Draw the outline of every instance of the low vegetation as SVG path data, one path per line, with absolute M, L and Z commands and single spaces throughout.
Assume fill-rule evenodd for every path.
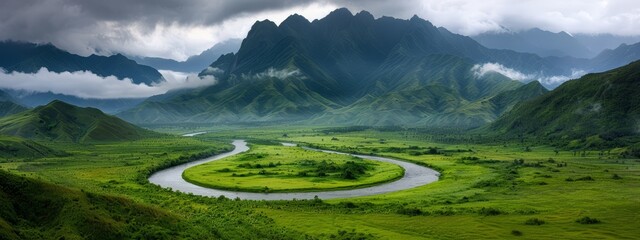
M 640 177 L 640 160 L 624 154 L 627 148 L 573 150 L 539 143 L 532 139 L 478 142 L 480 138 L 467 135 L 426 134 L 398 129 L 361 129 L 357 131 L 325 132 L 321 129 L 295 128 L 256 128 L 245 130 L 224 130 L 191 138 L 165 136 L 128 141 L 80 143 L 6 138 L 14 142 L 30 141 L 38 146 L 55 151 L 34 157 L 30 154 L 4 158 L 0 165 L 3 177 L 0 198 L 0 232 L 8 238 L 71 239 L 79 237 L 90 238 L 107 238 L 112 235 L 121 238 L 272 239 L 417 239 L 435 236 L 442 238 L 504 238 L 517 237 L 539 239 L 557 238 L 578 239 L 587 236 L 594 238 L 633 238 L 640 234 L 636 223 Z M 385 173 L 374 173 L 386 167 L 378 163 L 342 155 L 321 155 L 294 147 L 285 147 L 272 144 L 280 141 L 293 142 L 338 151 L 387 156 L 433 167 L 441 173 L 440 181 L 398 192 L 346 199 L 318 199 L 287 201 L 250 201 L 230 199 L 223 197 L 210 198 L 175 192 L 148 183 L 145 178 L 154 170 L 229 150 L 230 139 L 238 139 L 244 136 L 257 136 L 265 141 L 252 144 L 252 151 L 233 157 L 233 161 L 207 169 L 204 173 L 228 178 L 233 174 L 256 173 L 235 179 L 276 179 L 285 175 L 271 175 L 267 173 L 283 171 L 299 184 L 314 179 L 327 179 L 346 183 L 361 182 Z M 343 173 L 349 161 L 371 167 L 354 179 L 343 179 Z M 437 149 L 437 154 L 412 154 L 412 150 L 423 152 Z M 38 206 L 29 212 L 21 206 Z M 328 176 L 318 176 L 322 169 Z M 297 175 L 304 170 L 308 176 Z
M 254 140 L 249 152 L 186 169 L 182 176 L 189 182 L 208 187 L 241 191 L 258 192 L 284 192 L 321 191 L 334 189 L 350 189 L 369 186 L 396 180 L 404 175 L 403 169 L 396 165 L 353 157 L 345 155 L 308 150 L 297 147 L 288 147 L 280 145 L 268 145 L 256 144 Z

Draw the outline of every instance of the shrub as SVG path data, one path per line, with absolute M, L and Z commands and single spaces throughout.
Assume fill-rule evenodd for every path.
M 486 208 L 484 207 L 479 210 L 479 214 L 486 216 L 494 216 L 502 214 L 503 212 L 498 209 L 490 207 Z
M 596 224 L 601 223 L 601 221 L 595 218 L 591 218 L 591 217 L 586 216 L 581 218 L 580 218 L 576 220 L 577 223 L 584 224 Z
M 613 174 L 612 177 L 612 179 L 617 180 L 619 180 L 623 178 L 617 174 Z
M 412 208 L 403 208 L 405 207 L 401 208 L 397 211 L 398 213 L 399 214 L 411 216 L 416 216 L 421 215 L 423 214 L 422 210 L 419 209 L 414 207 Z
M 355 208 L 358 206 L 355 203 L 351 202 L 341 202 L 342 205 L 347 208 Z
M 522 236 L 523 234 L 521 231 L 517 230 L 512 230 L 511 233 L 512 235 L 517 236 Z
M 537 218 L 532 218 L 525 221 L 526 226 L 527 225 L 540 225 L 545 224 L 545 221 Z
M 594 181 L 595 179 L 590 176 L 584 176 L 586 177 L 577 178 L 576 181 Z

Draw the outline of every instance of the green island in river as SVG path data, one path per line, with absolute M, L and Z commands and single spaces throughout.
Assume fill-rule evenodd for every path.
M 251 150 L 245 153 L 195 166 L 187 169 L 183 174 L 184 179 L 194 184 L 211 188 L 250 192 L 303 192 L 361 188 L 397 180 L 404 175 L 404 169 L 394 164 L 369 160 L 347 155 L 321 152 L 297 147 L 274 145 L 251 144 Z

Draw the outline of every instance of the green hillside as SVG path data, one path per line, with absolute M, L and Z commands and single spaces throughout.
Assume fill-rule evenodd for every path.
M 491 125 L 489 129 L 503 133 L 518 134 L 533 134 L 542 136 L 563 137 L 584 137 L 598 134 L 605 139 L 628 135 L 634 135 L 640 133 L 640 60 L 626 66 L 605 72 L 586 75 L 579 79 L 566 82 L 549 93 L 519 105 Z
M 100 195 L 77 190 L 16 176 L 0 169 L 0 239 L 158 239 L 167 238 L 177 231 L 178 217 L 158 209 L 140 205 L 124 198 Z
M 0 159 L 4 159 L 27 158 L 27 159 L 45 157 L 55 155 L 62 155 L 65 153 L 58 151 L 54 150 L 48 147 L 42 145 L 33 141 L 18 137 L 12 136 L 8 136 L 0 135 Z
M 155 133 L 138 127 L 112 116 L 107 115 L 97 109 L 91 108 L 81 108 L 56 100 L 47 105 L 38 107 L 34 109 L 0 119 L 0 134 L 13 135 L 33 139 L 79 142 L 92 141 L 108 141 L 131 140 L 138 139 Z
M 473 65 L 464 59 L 449 55 L 430 55 L 414 64 L 398 65 L 403 66 L 403 70 L 395 69 L 398 80 L 390 84 L 385 84 L 382 80 L 371 89 L 369 94 L 356 102 L 344 108 L 329 112 L 314 120 L 315 123 L 327 122 L 336 124 L 345 123 L 356 125 L 395 125 L 399 123 L 410 124 L 416 126 L 478 126 L 493 120 L 502 113 L 499 109 L 509 106 L 522 99 L 515 97 L 510 100 L 498 100 L 504 102 L 497 106 L 485 106 L 473 107 L 475 102 L 498 97 L 504 92 L 523 91 L 528 95 L 535 95 L 534 89 L 521 87 L 522 83 L 510 79 L 499 74 L 490 74 L 480 77 L 473 76 L 471 69 Z

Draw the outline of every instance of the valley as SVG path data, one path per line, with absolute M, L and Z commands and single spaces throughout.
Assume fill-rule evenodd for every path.
M 158 206 L 157 211 L 192 215 L 180 220 L 195 226 L 178 230 L 169 226 L 160 226 L 156 232 L 185 237 L 197 232 L 202 223 L 192 222 L 216 212 L 243 211 L 241 215 L 233 214 L 224 216 L 236 227 L 225 226 L 218 218 L 209 228 L 220 234 L 240 234 L 238 229 L 253 229 L 244 237 L 255 238 L 277 233 L 270 230 L 275 223 L 287 231 L 278 230 L 277 236 L 281 237 L 290 232 L 289 238 L 311 237 L 328 238 L 332 235 L 346 234 L 368 238 L 430 238 L 431 234 L 446 237 L 482 238 L 509 237 L 516 231 L 529 238 L 597 236 L 623 238 L 638 234 L 634 223 L 640 161 L 620 157 L 625 148 L 616 148 L 609 151 L 586 151 L 577 153 L 539 144 L 534 140 L 478 143 L 461 135 L 447 137 L 448 143 L 436 141 L 445 136 L 420 134 L 411 130 L 395 131 L 370 129 L 351 131 L 347 129 L 312 129 L 301 127 L 276 129 L 272 127 L 228 131 L 224 130 L 190 137 L 167 137 L 154 140 L 137 140 L 132 142 L 83 145 L 51 143 L 44 145 L 50 148 L 63 149 L 70 156 L 6 159 L 0 165 L 5 175 L 19 174 L 28 178 L 36 178 L 82 190 L 88 194 L 123 196 L 145 206 Z M 241 136 L 251 139 L 294 142 L 324 149 L 390 157 L 431 167 L 441 173 L 439 181 L 409 189 L 376 195 L 351 198 L 274 201 L 233 201 L 233 195 L 226 197 L 205 198 L 167 190 L 150 183 L 145 180 L 156 169 L 230 150 L 229 141 Z M 601 223 L 591 225 L 574 222 L 583 217 L 597 218 Z M 543 221 L 541 225 L 527 223 L 531 218 Z M 69 234 L 51 229 L 51 233 L 60 235 Z M 314 218 L 304 217 L 314 211 Z M 250 216 L 259 218 L 247 221 Z M 621 202 L 613 199 L 628 199 Z M 334 137 L 340 140 L 329 141 Z
M 638 26 L 640 3 L 616 1 L 565 3 L 544 0 L 517 3 L 497 1 L 492 5 L 475 1 L 275 1 L 222 1 L 214 3 L 203 1 L 108 2 L 84 1 L 23 2 L 11 0 L 0 2 L 0 128 L 0 239 L 329 239 L 333 240 L 406 239 L 634 239 L 640 236 L 640 44 Z

